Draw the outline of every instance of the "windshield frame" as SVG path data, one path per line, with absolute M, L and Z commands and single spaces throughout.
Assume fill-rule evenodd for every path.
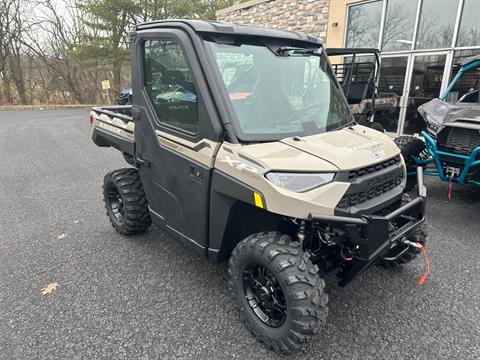
M 343 92 L 333 71 L 327 54 L 321 45 L 313 46 L 313 44 L 306 43 L 279 38 L 255 38 L 239 36 L 223 36 L 218 38 L 210 36 L 204 36 L 202 40 L 211 70 L 225 107 L 226 107 L 229 119 L 225 123 L 231 123 L 236 138 L 243 143 L 280 141 L 285 138 L 311 136 L 338 130 L 353 125 L 355 121 Z M 349 117 L 333 128 L 321 129 L 317 132 L 305 135 L 304 133 L 270 133 L 248 134 L 243 132 L 239 121 L 221 74 L 212 48 L 209 43 L 215 43 L 219 45 L 224 45 L 237 46 L 246 45 L 261 46 L 270 50 L 274 55 L 283 57 L 288 56 L 281 48 L 290 48 L 298 50 L 305 49 L 305 56 L 325 56 L 326 65 L 330 71 L 329 77 L 336 88 L 340 90 L 340 95 L 343 99 L 345 106 L 348 110 Z

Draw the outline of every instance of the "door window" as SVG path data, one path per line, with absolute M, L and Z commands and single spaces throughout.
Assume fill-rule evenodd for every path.
M 154 107 L 159 120 L 163 124 L 185 131 L 191 134 L 198 134 L 199 128 L 198 97 L 193 78 L 182 49 L 179 44 L 172 40 L 149 40 L 144 42 L 144 74 L 145 88 Z

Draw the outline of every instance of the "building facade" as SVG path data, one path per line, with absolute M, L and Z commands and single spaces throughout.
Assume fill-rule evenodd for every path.
M 297 0 L 252 0 L 216 12 L 220 21 L 305 32 L 321 39 L 327 47 L 367 47 L 380 49 L 382 66 L 379 88 L 380 92 L 393 93 L 397 95 L 399 105 L 393 113 L 383 115 L 381 122 L 391 134 L 410 134 L 418 132 L 423 125 L 416 110 L 418 106 L 438 96 L 447 86 L 463 58 L 480 53 L 480 0 Z M 480 85 L 480 71 L 469 75 L 458 84 L 450 100 L 454 101 L 463 93 Z

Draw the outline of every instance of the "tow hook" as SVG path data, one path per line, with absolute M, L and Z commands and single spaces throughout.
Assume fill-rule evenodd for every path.
M 401 242 L 405 245 L 408 246 L 419 249 L 423 249 L 424 247 L 421 243 L 413 242 L 407 239 L 408 238 L 403 238 Z
M 430 261 L 427 253 L 423 244 L 417 242 L 413 242 L 407 239 L 408 238 L 402 238 L 401 243 L 407 246 L 418 249 L 421 251 L 424 256 L 426 264 L 426 270 L 424 274 L 421 277 L 418 282 L 419 285 L 423 285 L 427 278 L 430 272 Z

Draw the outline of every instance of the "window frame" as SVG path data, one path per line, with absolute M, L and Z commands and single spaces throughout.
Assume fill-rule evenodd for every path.
M 350 18 L 350 8 L 376 2 L 381 2 L 382 7 L 382 11 L 379 28 L 378 41 L 376 46 L 379 50 L 383 41 L 383 31 L 387 5 L 387 0 L 368 0 L 364 1 L 348 3 L 346 7 L 345 19 L 345 23 L 343 37 L 343 47 L 347 48 L 348 26 Z
M 179 31 L 179 33 L 169 32 L 168 34 L 158 33 L 154 33 L 150 36 L 144 36 L 141 40 L 140 46 L 141 52 L 141 77 L 142 91 L 146 100 L 146 103 L 154 117 L 155 126 L 160 129 L 191 141 L 197 141 L 206 136 L 202 136 L 202 120 L 204 116 L 208 116 L 208 112 L 200 90 L 201 87 L 197 80 L 198 72 L 193 66 L 190 60 L 191 57 L 196 56 L 194 51 L 187 49 L 184 45 L 185 41 L 190 41 L 187 35 Z M 192 78 L 196 93 L 197 99 L 197 109 L 198 131 L 194 133 L 185 129 L 163 122 L 157 112 L 146 86 L 145 67 L 146 54 L 145 53 L 145 45 L 148 41 L 152 42 L 171 41 L 175 42 L 180 48 L 184 57 L 187 66 Z

